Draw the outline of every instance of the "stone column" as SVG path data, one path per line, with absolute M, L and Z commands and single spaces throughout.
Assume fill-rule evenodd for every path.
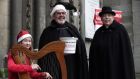
M 33 25 L 34 25 L 33 30 L 33 34 L 34 44 L 33 42 L 35 50 L 37 48 L 38 48 L 39 39 L 43 29 L 46 27 L 46 1 L 48 0 L 34 0 L 33 7 L 34 5 L 34 10 L 33 8 L 34 12 L 33 11 L 34 18 Z
M 84 38 L 85 38 L 85 4 L 84 0 L 81 0 L 80 7 L 80 31 L 83 39 Z M 84 39 L 84 40 L 85 40 L 86 39 Z
M 132 11 L 133 19 L 133 26 L 134 38 L 133 42 L 134 40 L 134 48 L 133 46 L 134 50 L 134 55 L 135 65 L 135 69 L 136 73 L 139 73 L 140 75 L 140 62 L 139 64 L 140 60 L 140 13 L 139 15 L 140 11 L 140 8 L 139 10 L 140 4 L 140 0 L 132 0 L 132 9 L 133 13 Z
M 8 28 L 9 24 L 9 7 L 10 1 L 8 0 L 0 0 L 0 41 L 1 39 L 0 44 L 0 68 L 5 67 L 7 67 L 5 60 L 8 48 L 8 43 L 9 45 L 8 41 L 9 37 L 8 38 L 9 34 L 9 28 L 8 30 L 9 26 Z
M 16 41 L 16 36 L 20 30 L 22 26 L 22 0 L 10 0 L 10 21 L 9 26 L 10 32 L 9 33 L 10 37 L 9 41 L 10 45 L 9 47 L 11 47 Z
M 80 28 L 79 21 L 80 23 L 80 15 L 76 16 L 73 16 L 74 24 L 77 28 L 80 32 L 81 31 Z M 77 8 L 77 12 L 80 13 L 80 9 L 79 11 L 80 8 L 80 4 L 82 2 L 79 0 L 73 0 L 73 5 Z
M 53 5 L 57 2 L 54 0 L 47 0 L 46 3 L 46 27 L 50 24 L 51 20 L 51 18 L 50 14 L 53 7 Z

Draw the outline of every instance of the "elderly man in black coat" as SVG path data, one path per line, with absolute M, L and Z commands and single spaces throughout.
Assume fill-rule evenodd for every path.
M 114 20 L 115 13 L 116 12 L 112 11 L 111 7 L 106 6 L 102 8 L 102 10 L 99 14 L 103 23 L 103 26 L 101 27 L 96 31 L 91 44 L 89 56 L 89 75 L 90 79 L 135 79 L 135 73 L 133 57 L 131 46 L 128 34 L 126 30 L 123 25 Z
M 83 40 L 80 34 L 75 26 L 67 22 L 66 19 L 67 12 L 65 7 L 68 7 L 61 4 L 56 4 L 58 5 L 55 5 L 50 15 L 51 15 L 52 19 L 51 24 L 47 27 L 43 31 L 39 41 L 39 49 L 40 49 L 46 44 L 50 42 L 55 41 L 60 39 L 60 37 L 74 37 L 78 38 L 76 46 L 76 50 L 74 54 L 63 54 L 65 55 L 65 59 L 67 68 L 68 79 L 87 79 L 88 75 L 88 67 L 86 51 L 85 45 Z M 42 70 L 42 71 L 46 71 L 50 73 L 53 77 L 53 79 L 61 79 L 60 68 L 58 62 L 54 53 L 51 53 L 51 54 L 44 57 L 38 60 L 38 64 L 39 64 Z

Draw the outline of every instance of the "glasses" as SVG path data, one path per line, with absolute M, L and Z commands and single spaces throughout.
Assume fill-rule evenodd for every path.
M 65 12 L 56 12 L 56 14 L 61 15 L 61 14 L 64 15 L 67 13 Z

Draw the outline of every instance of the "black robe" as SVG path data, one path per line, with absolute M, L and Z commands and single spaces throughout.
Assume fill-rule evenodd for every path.
M 40 49 L 46 44 L 53 41 L 60 40 L 58 39 L 62 36 L 63 37 L 67 36 L 70 37 L 77 37 L 78 39 L 76 47 L 76 53 L 74 54 L 65 55 L 65 59 L 68 73 L 68 79 L 87 79 L 88 75 L 88 67 L 86 51 L 85 45 L 83 40 L 81 36 L 76 28 L 76 27 L 71 24 L 67 22 L 66 21 L 64 25 L 61 25 L 57 23 L 53 20 L 51 23 L 51 25 L 45 29 L 44 30 L 40 38 L 39 43 L 39 49 Z M 51 55 L 46 55 L 46 56 L 38 60 L 38 64 L 39 64 L 42 70 L 42 71 L 46 71 L 50 73 L 53 77 L 53 79 L 61 79 L 60 73 L 61 71 L 60 72 L 60 67 L 58 63 L 58 59 L 57 61 L 55 54 L 54 56 L 54 53 L 49 54 Z
M 89 71 L 90 79 L 135 79 L 135 72 L 134 67 L 133 56 L 130 42 L 128 34 L 123 25 L 118 23 L 119 22 L 113 21 L 113 23 L 107 28 L 104 26 L 103 26 L 96 31 L 94 36 L 90 47 L 89 60 Z

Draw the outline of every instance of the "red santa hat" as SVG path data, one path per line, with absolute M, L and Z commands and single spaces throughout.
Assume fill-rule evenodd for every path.
M 32 38 L 31 34 L 26 30 L 21 30 L 17 36 L 17 42 L 20 42 L 24 39 L 28 37 Z

